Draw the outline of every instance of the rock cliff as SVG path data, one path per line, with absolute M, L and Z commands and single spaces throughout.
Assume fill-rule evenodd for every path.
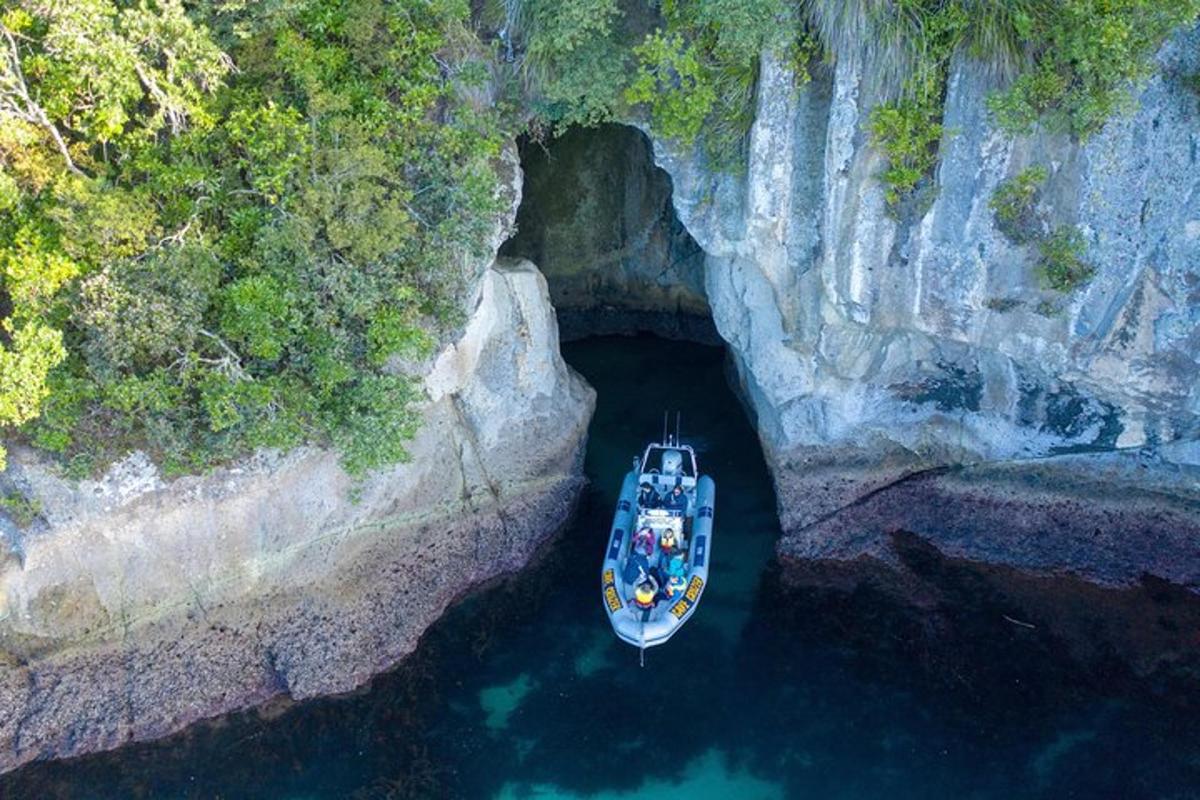
M 988 68 L 963 55 L 951 67 L 935 191 L 896 213 L 885 204 L 881 154 L 869 145 L 866 122 L 879 97 L 866 55 L 839 53 L 834 66 L 798 90 L 786 65 L 764 58 L 746 173 L 737 177 L 709 171 L 699 151 L 681 151 L 668 142 L 654 141 L 655 161 L 672 176 L 677 216 L 706 253 L 705 291 L 717 328 L 732 350 L 740 382 L 774 471 L 785 531 L 793 531 L 903 475 L 936 465 L 1040 458 L 1066 452 L 1142 447 L 1186 462 L 1200 421 L 1200 107 L 1183 77 L 1200 70 L 1200 30 L 1180 33 L 1158 54 L 1158 73 L 1140 88 L 1134 109 L 1082 144 L 1045 133 L 1016 138 L 994 128 L 985 101 L 999 83 Z M 1046 226 L 1074 225 L 1083 233 L 1095 278 L 1068 295 L 1046 289 L 1037 274 L 1035 248 L 1013 244 L 998 230 L 989 201 L 997 186 L 1032 164 L 1050 173 L 1037 208 Z
M 341 470 L 336 453 L 310 447 L 282 455 L 269 452 L 203 476 L 164 480 L 146 457 L 135 452 L 97 481 L 67 482 L 30 451 L 15 452 L 4 480 L 42 503 L 43 520 L 24 532 L 0 518 L 5 558 L 0 560 L 0 772 L 32 759 L 75 755 L 170 733 L 194 721 L 252 705 L 281 694 L 302 698 L 354 689 L 413 649 L 423 630 L 469 587 L 521 566 L 568 520 L 582 483 L 581 454 L 595 394 L 560 358 L 556 323 L 544 278 L 529 262 L 500 258 L 478 270 L 474 303 L 463 333 L 425 365 L 424 423 L 410 447 L 411 460 L 354 482 Z M 521 180 L 510 151 L 512 210 L 496 231 L 495 245 L 510 231 Z

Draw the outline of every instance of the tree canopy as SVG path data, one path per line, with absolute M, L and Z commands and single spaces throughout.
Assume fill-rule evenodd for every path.
M 458 321 L 470 253 L 479 252 L 498 210 L 495 165 L 501 146 L 520 131 L 542 132 L 641 116 L 659 136 L 702 145 L 716 169 L 738 169 L 753 116 L 760 59 L 767 49 L 791 63 L 801 84 L 816 62 L 870 36 L 893 92 L 870 117 L 870 134 L 889 162 L 880 176 L 894 205 L 933 183 L 950 58 L 964 51 L 1007 67 L 1014 80 L 988 102 L 997 121 L 1016 132 L 1041 124 L 1085 138 L 1128 101 L 1166 35 L 1200 17 L 1200 0 L 915 0 L 839 3 L 816 0 L 87 0 L 9 0 L 0 6 L 0 430 L 60 455 L 76 474 L 87 474 L 134 447 L 146 448 L 171 472 L 197 470 L 264 446 L 288 447 L 307 441 L 336 445 L 355 474 L 405 458 L 404 444 L 417 425 L 413 368 Z M 1085 278 L 1074 242 L 1061 237 L 1045 261 Z
M 479 248 L 496 210 L 494 160 L 507 133 L 495 110 L 471 101 L 472 69 L 485 52 L 468 30 L 469 8 L 453 0 L 219 0 L 185 4 L 177 0 L 18 0 L 0 16 L 4 50 L 0 83 L 0 239 L 0 425 L 19 425 L 33 443 L 61 454 L 82 473 L 134 446 L 148 447 L 170 470 L 193 470 L 263 445 L 288 446 L 307 440 L 335 442 L 352 472 L 403 458 L 403 442 L 415 429 L 415 385 L 391 361 L 423 356 L 452 317 L 464 279 L 464 254 Z

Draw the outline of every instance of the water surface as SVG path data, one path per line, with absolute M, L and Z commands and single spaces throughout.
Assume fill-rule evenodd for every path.
M 965 610 L 953 621 L 953 635 L 926 636 L 921 618 L 865 591 L 848 597 L 780 590 L 770 558 L 778 533 L 772 489 L 754 432 L 725 382 L 722 350 L 641 337 L 595 339 L 564 346 L 565 357 L 599 390 L 585 468 L 592 481 L 574 525 L 525 572 L 462 603 L 429 631 L 412 659 L 356 696 L 309 702 L 269 714 L 245 713 L 161 741 L 58 764 L 35 765 L 0 781 L 1 798 L 247 798 L 288 800 L 402 798 L 682 799 L 863 798 L 1200 798 L 1200 701 L 1177 687 L 1155 694 L 1082 667 L 1044 638 Z M 718 486 L 711 580 L 697 613 L 667 645 L 647 651 L 646 668 L 638 668 L 637 651 L 613 637 L 601 606 L 598 574 L 616 493 L 634 455 L 659 432 L 663 409 L 684 409 L 683 433 Z

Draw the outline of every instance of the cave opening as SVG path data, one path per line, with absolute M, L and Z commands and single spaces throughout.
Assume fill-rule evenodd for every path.
M 500 248 L 502 256 L 530 259 L 545 275 L 564 341 L 596 335 L 645 333 L 715 345 L 723 344 L 713 324 L 704 284 L 705 254 L 674 213 L 671 177 L 654 163 L 651 141 L 642 131 L 628 125 L 606 124 L 591 128 L 573 128 L 552 140 L 540 141 L 525 137 L 520 143 L 521 166 L 524 172 L 523 198 L 517 214 L 517 232 Z

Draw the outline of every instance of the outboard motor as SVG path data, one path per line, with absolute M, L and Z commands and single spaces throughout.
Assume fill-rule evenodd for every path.
M 676 450 L 666 450 L 662 457 L 662 475 L 676 476 L 682 474 L 682 454 Z

